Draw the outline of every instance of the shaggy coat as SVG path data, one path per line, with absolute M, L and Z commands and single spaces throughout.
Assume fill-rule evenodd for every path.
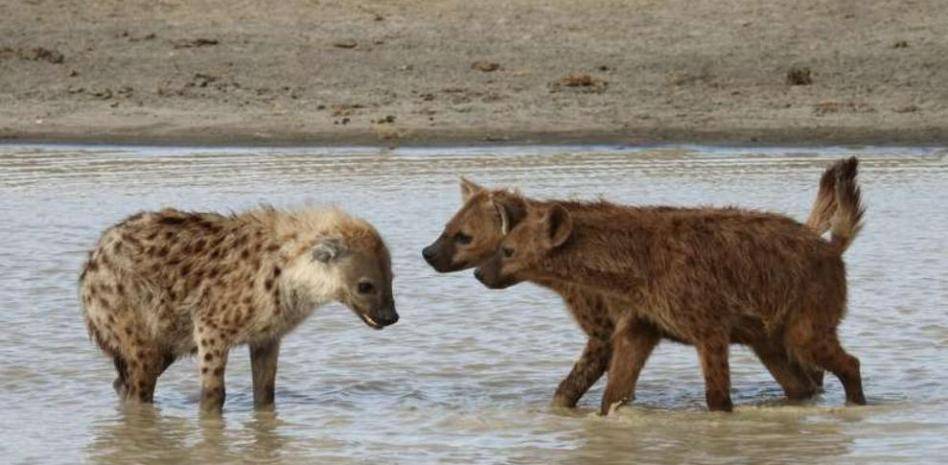
M 346 304 L 371 327 L 379 329 L 398 320 L 391 292 L 392 274 L 388 249 L 372 225 L 337 210 L 280 211 L 270 207 L 228 216 L 167 210 L 139 213 L 106 230 L 91 253 L 80 277 L 80 297 L 89 333 L 103 351 L 112 357 L 118 373 L 114 386 L 121 397 L 151 402 L 157 378 L 178 356 L 196 353 L 202 378 L 202 409 L 219 411 L 224 401 L 224 371 L 230 347 L 248 343 L 252 361 L 255 405 L 264 406 L 272 404 L 280 339 L 322 304 L 335 300 Z
M 508 190 L 489 190 L 462 178 L 461 189 L 464 204 L 445 227 L 441 236 L 423 251 L 423 256 L 430 265 L 440 272 L 456 271 L 484 263 L 499 249 L 505 230 L 517 224 L 525 216 L 527 204 L 537 207 L 551 204 L 550 202 L 531 200 Z M 625 301 L 565 282 L 550 280 L 543 280 L 536 283 L 554 291 L 562 297 L 570 313 L 588 338 L 585 348 L 569 374 L 558 386 L 552 404 L 561 407 L 572 407 L 607 370 L 612 353 L 612 337 L 616 323 L 631 305 Z M 822 387 L 822 370 L 810 367 L 804 367 L 789 358 L 780 340 L 762 339 L 750 346 L 791 399 L 809 398 Z M 817 197 L 807 225 L 821 235 L 829 229 L 829 220 L 836 211 L 835 186 L 838 172 L 844 164 L 841 160 L 824 171 Z M 641 351 L 649 351 L 663 338 L 676 339 L 643 319 L 632 324 L 639 335 Z M 572 215 L 603 215 L 605 210 L 587 211 L 580 202 L 560 202 Z M 646 207 L 655 211 L 673 211 L 667 207 Z M 505 205 L 505 215 L 500 214 L 499 205 Z M 635 378 L 631 382 L 634 390 Z
M 846 298 L 845 271 L 841 256 L 860 228 L 862 209 L 855 180 L 857 161 L 851 158 L 832 167 L 834 182 L 824 180 L 810 223 L 814 225 L 829 224 L 833 233 L 829 242 L 820 238 L 817 231 L 780 215 L 736 209 L 665 209 L 624 207 L 604 202 L 565 205 L 525 202 L 525 215 L 507 234 L 498 252 L 475 273 L 489 287 L 502 288 L 524 281 L 574 286 L 627 304 L 610 315 L 614 325 L 609 381 L 602 403 L 602 413 L 632 397 L 638 373 L 661 336 L 696 345 L 705 375 L 707 403 L 712 410 L 731 410 L 727 354 L 729 341 L 750 345 L 766 364 L 768 357 L 789 359 L 795 364 L 829 370 L 842 380 L 849 402 L 864 404 L 858 360 L 846 353 L 839 344 L 835 331 L 844 313 Z M 502 218 L 519 214 L 520 206 L 500 205 Z M 833 188 L 835 207 L 830 209 L 824 196 L 828 188 Z M 832 209 L 832 220 L 826 222 L 821 215 Z

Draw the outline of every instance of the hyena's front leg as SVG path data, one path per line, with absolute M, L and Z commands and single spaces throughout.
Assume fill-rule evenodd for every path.
M 730 380 L 728 356 L 729 350 L 729 341 L 727 337 L 722 335 L 716 335 L 705 338 L 695 344 L 698 352 L 705 381 L 706 397 L 707 405 L 710 411 L 732 411 L 733 407 L 730 395 Z
M 275 339 L 264 343 L 253 344 L 249 347 L 251 359 L 254 400 L 254 404 L 255 408 L 264 408 L 271 407 L 274 403 L 275 380 L 276 376 L 280 342 L 279 340 Z
M 558 386 L 552 402 L 552 406 L 559 407 L 573 408 L 590 387 L 595 384 L 607 369 L 612 352 L 611 342 L 591 335 L 580 358 L 574 365 L 570 373 Z
M 214 413 L 221 411 L 225 400 L 225 392 L 224 375 L 228 354 L 228 347 L 221 333 L 210 327 L 198 325 L 195 329 L 198 342 L 198 359 L 202 380 L 201 411 Z
M 610 362 L 607 386 L 602 399 L 600 414 L 607 415 L 614 405 L 620 405 L 633 400 L 637 380 L 642 369 L 649 356 L 655 347 L 660 341 L 661 337 L 654 327 L 635 318 L 629 317 L 617 323 L 612 342 L 613 351 Z

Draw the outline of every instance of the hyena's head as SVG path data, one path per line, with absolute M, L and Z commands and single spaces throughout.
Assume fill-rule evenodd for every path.
M 524 216 L 526 203 L 522 197 L 515 193 L 505 190 L 489 190 L 463 178 L 460 185 L 464 204 L 445 226 L 441 235 L 431 244 L 423 249 L 422 254 L 425 260 L 438 272 L 453 272 L 477 266 L 494 255 L 506 233 Z
M 287 270 L 288 277 L 294 281 L 297 289 L 302 288 L 316 299 L 326 301 L 335 300 L 347 306 L 369 326 L 375 329 L 380 329 L 397 322 L 399 318 L 394 302 L 392 286 L 393 276 L 389 251 L 376 231 L 366 223 L 360 221 L 343 227 L 339 232 L 320 237 L 308 253 L 298 258 L 297 265 Z
M 540 270 L 541 261 L 563 245 L 573 233 L 573 222 L 570 213 L 561 204 L 553 203 L 545 205 L 528 205 L 525 218 L 506 235 L 497 251 L 490 259 L 475 270 L 475 277 L 490 289 L 501 289 L 509 287 L 537 275 Z

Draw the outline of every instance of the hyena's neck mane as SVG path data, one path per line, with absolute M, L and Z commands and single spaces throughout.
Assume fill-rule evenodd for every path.
M 576 286 L 590 289 L 627 294 L 640 290 L 648 277 L 652 254 L 654 231 L 650 223 L 652 213 L 643 214 L 635 209 L 630 209 L 620 217 L 609 215 L 598 217 L 586 215 L 574 215 L 573 233 L 566 243 L 549 253 L 531 272 L 531 280 L 552 288 Z

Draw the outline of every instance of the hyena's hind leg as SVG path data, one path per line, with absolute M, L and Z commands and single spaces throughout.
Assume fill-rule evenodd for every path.
M 113 387 L 119 398 L 124 398 L 126 394 L 127 388 L 128 371 L 127 364 L 123 358 L 117 355 L 113 356 L 114 364 L 117 372 L 117 376 L 113 383 Z
M 128 364 L 121 356 L 114 356 L 113 360 L 118 374 L 117 378 L 113 381 L 113 387 L 120 398 L 126 398 L 129 391 L 129 376 Z M 177 358 L 170 352 L 167 352 L 162 355 L 159 371 L 154 377 L 157 379 Z M 155 388 L 156 381 L 151 383 L 151 393 L 146 397 L 153 398 L 153 392 Z M 140 396 L 136 393 L 137 400 L 141 400 Z
M 842 383 L 845 391 L 847 402 L 859 405 L 866 405 L 866 400 L 863 392 L 859 360 L 845 351 L 839 342 L 835 327 L 815 324 L 806 318 L 797 318 L 788 328 L 786 335 L 786 342 L 791 355 L 802 362 L 811 363 L 834 374 Z
M 816 371 L 822 375 L 822 371 L 817 369 L 807 369 L 792 359 L 781 341 L 762 340 L 751 344 L 750 347 L 784 391 L 786 396 L 792 400 L 803 400 L 814 396 L 819 390 L 821 386 L 816 384 L 812 372 Z
M 124 394 L 126 399 L 135 400 L 146 403 L 153 403 L 154 393 L 158 377 L 174 362 L 175 358 L 171 352 L 162 350 L 153 346 L 139 346 L 132 350 L 127 356 Z

